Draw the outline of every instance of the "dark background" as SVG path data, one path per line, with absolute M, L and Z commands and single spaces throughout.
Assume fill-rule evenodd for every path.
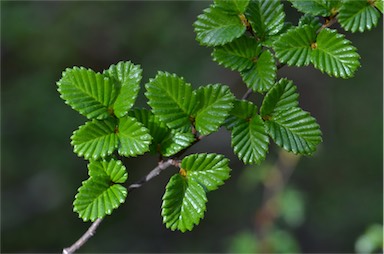
M 121 60 L 130 60 L 144 68 L 142 86 L 160 70 L 176 73 L 195 86 L 221 82 L 228 85 L 239 99 L 246 90 L 237 73 L 222 68 L 210 59 L 211 50 L 200 46 L 195 40 L 192 24 L 209 2 L 1 2 L 1 8 L 1 185 L 1 252 L 58 252 L 75 241 L 91 224 L 82 222 L 72 210 L 72 202 L 77 189 L 87 177 L 86 162 L 73 153 L 69 137 L 86 119 L 65 104 L 59 97 L 56 85 L 65 67 L 84 66 L 100 71 Z M 317 118 L 323 131 L 323 141 L 313 158 L 301 158 L 289 184 L 301 193 L 305 207 L 303 223 L 294 229 L 284 228 L 295 238 L 303 252 L 352 252 L 357 238 L 371 223 L 382 223 L 383 205 L 382 193 L 383 123 L 383 46 L 381 17 L 379 27 L 369 32 L 346 35 L 359 50 L 362 66 L 353 79 L 343 80 L 329 77 L 310 67 L 302 68 L 285 67 L 279 71 L 279 77 L 288 76 L 298 86 L 301 107 Z M 259 166 L 246 170 L 230 150 L 230 136 L 224 129 L 204 140 L 190 151 L 223 153 L 231 159 L 232 178 L 217 191 L 210 193 L 206 216 L 193 231 L 184 234 L 166 230 L 160 214 L 161 200 L 167 180 L 176 170 L 171 168 L 142 188 L 133 192 L 122 206 L 104 220 L 95 236 L 82 248 L 80 252 L 224 252 L 233 251 L 234 240 L 239 234 L 253 230 L 255 213 L 260 206 L 262 186 L 255 181 L 254 186 L 243 188 L 244 173 L 258 172 Z M 155 166 L 157 158 L 150 156 L 128 160 L 129 183 L 139 179 Z M 274 163 L 278 149 L 272 145 L 265 165 Z M 299 15 L 285 3 L 285 9 L 291 11 L 287 19 L 296 24 Z M 137 106 L 146 105 L 142 88 Z M 258 96 L 251 97 L 259 104 Z

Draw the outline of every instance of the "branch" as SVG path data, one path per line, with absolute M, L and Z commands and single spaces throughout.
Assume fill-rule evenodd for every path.
M 178 166 L 179 162 L 175 160 L 169 158 L 166 162 L 160 161 L 157 167 L 156 167 L 152 170 L 144 177 L 140 180 L 135 183 L 131 184 L 127 189 L 128 193 L 129 193 L 135 189 L 142 187 L 143 185 L 152 179 L 157 176 L 164 170 L 170 166 L 173 165 Z M 67 248 L 64 248 L 62 253 L 65 254 L 71 254 L 78 250 L 80 248 L 95 234 L 96 230 L 101 223 L 103 219 L 99 218 L 95 221 L 94 221 L 88 229 L 74 244 Z

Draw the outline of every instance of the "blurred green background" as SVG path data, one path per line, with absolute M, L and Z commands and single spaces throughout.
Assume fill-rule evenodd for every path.
M 86 121 L 61 100 L 55 86 L 65 67 L 84 66 L 100 71 L 121 60 L 130 60 L 144 68 L 142 86 L 160 70 L 177 73 L 195 86 L 221 82 L 228 85 L 239 99 L 246 90 L 237 73 L 222 68 L 210 59 L 211 49 L 199 46 L 195 39 L 192 24 L 209 2 L 176 1 L 112 2 L 87 1 L 75 2 L 17 2 L 1 1 L 1 142 L 1 252 L 59 252 L 74 242 L 91 224 L 82 222 L 72 210 L 72 202 L 77 189 L 87 177 L 86 162 L 73 153 L 69 138 L 73 130 Z M 300 68 L 285 67 L 279 71 L 279 77 L 288 76 L 298 86 L 301 106 L 317 118 L 322 128 L 324 140 L 314 157 L 300 159 L 283 196 L 283 206 L 291 220 L 276 220 L 275 243 L 295 252 L 353 252 L 355 241 L 372 223 L 382 223 L 383 207 L 383 100 L 383 28 L 381 17 L 378 28 L 363 34 L 345 34 L 359 50 L 362 66 L 351 80 L 341 80 L 329 77 L 310 67 Z M 263 186 L 260 182 L 260 172 L 266 172 L 276 159 L 278 149 L 272 144 L 266 163 L 246 169 L 230 150 L 230 135 L 224 130 L 205 139 L 190 151 L 225 153 L 231 160 L 232 178 L 217 191 L 209 194 L 208 211 L 198 227 L 187 233 L 171 232 L 164 227 L 160 213 L 161 200 L 167 180 L 177 169 L 170 169 L 140 189 L 132 192 L 124 204 L 102 223 L 96 235 L 79 252 L 248 252 L 257 250 L 255 233 L 255 215 L 261 204 Z M 129 182 L 137 181 L 156 165 L 157 157 L 145 156 L 128 160 Z M 300 16 L 285 3 L 285 9 L 290 10 L 287 19 L 295 24 Z M 137 106 L 145 106 L 145 99 L 142 88 Z M 260 98 L 253 95 L 253 100 L 260 104 Z

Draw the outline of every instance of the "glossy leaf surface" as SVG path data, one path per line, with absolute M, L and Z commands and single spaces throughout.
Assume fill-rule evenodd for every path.
M 113 82 L 117 83 L 120 90 L 118 95 L 113 105 L 114 114 L 118 117 L 122 117 L 127 114 L 128 110 L 133 106 L 140 88 L 140 83 L 142 76 L 142 70 L 139 65 L 135 65 L 130 62 L 120 62 L 115 65 L 111 65 L 109 69 L 103 73 L 110 78 Z
M 276 112 L 270 120 L 265 122 L 270 136 L 272 137 L 276 144 L 288 151 L 298 154 L 311 155 L 315 151 L 318 144 L 322 141 L 320 128 L 315 119 L 308 113 L 299 108 L 295 107 L 296 108 L 287 108 Z
M 337 33 L 337 31 L 326 28 L 324 29 L 318 34 L 316 42 L 316 47 L 312 51 L 312 61 L 315 67 L 331 76 L 346 78 L 349 78 L 353 76 L 356 70 L 360 66 L 359 59 L 360 57 L 356 51 L 356 47 L 352 46 L 349 40 L 345 39 L 344 35 Z
M 222 9 L 218 7 L 212 6 L 206 9 L 205 9 L 203 14 L 202 14 L 197 17 L 197 21 L 193 24 L 195 29 L 196 35 L 196 39 L 201 45 L 212 46 L 216 46 L 225 44 L 232 41 L 237 38 L 243 35 L 246 29 L 246 27 L 242 22 L 239 16 L 229 13 Z
M 117 183 L 124 183 L 127 179 L 128 176 L 125 168 L 120 161 L 112 160 L 107 161 L 93 161 L 88 165 L 90 178 L 83 182 L 82 186 L 78 189 L 78 193 L 75 198 L 74 205 L 74 211 L 78 213 L 80 218 L 82 218 L 85 222 L 89 220 L 94 221 L 98 218 L 102 218 L 106 215 L 112 213 L 112 210 L 117 208 L 120 204 L 124 202 L 127 195 L 127 191 L 126 188 Z
M 111 108 L 118 94 L 118 87 L 116 87 L 110 79 L 99 73 L 96 73 L 92 70 L 81 67 L 75 67 L 71 69 L 67 68 L 65 72 L 63 72 L 62 77 L 57 83 L 61 98 L 76 111 L 90 119 L 94 118 L 99 119 L 106 119 L 111 113 Z
M 74 152 L 80 156 L 84 156 L 85 159 L 93 159 L 95 160 L 104 157 L 113 153 L 116 149 L 118 145 L 118 139 L 115 133 L 116 122 L 113 118 L 109 118 L 104 120 L 99 120 L 95 119 L 87 123 L 74 132 L 71 138 L 71 143 L 74 147 Z
M 373 27 L 377 26 L 378 21 L 380 17 L 380 13 L 369 1 L 365 0 L 350 0 L 344 2 L 343 6 L 341 7 L 340 12 L 338 16 L 338 20 L 341 26 L 347 31 L 356 32 L 356 31 L 363 32 L 367 30 L 371 30 Z
M 143 124 L 138 121 L 132 117 L 126 116 L 119 119 L 118 130 L 117 135 L 119 139 L 119 144 L 118 151 L 120 155 L 129 156 L 135 156 L 143 154 L 149 150 L 149 145 L 151 144 L 152 138 L 147 128 L 145 128 Z
M 268 91 L 270 87 L 274 84 L 276 77 L 276 67 L 274 58 L 272 54 L 269 50 L 264 50 L 255 62 L 252 68 L 248 70 L 241 73 L 243 80 L 249 89 L 250 88 L 256 92 L 263 92 Z
M 251 102 L 246 100 L 235 100 L 234 102 L 234 106 L 225 122 L 225 125 L 227 129 L 232 130 L 234 126 L 236 126 L 240 121 L 240 123 L 246 120 L 248 120 L 255 116 L 257 113 L 257 106 Z
M 201 87 L 196 91 L 197 98 L 200 103 L 200 107 L 196 114 L 195 123 L 196 130 L 203 135 L 207 135 L 217 130 L 223 124 L 231 109 L 233 105 L 232 103 L 235 98 L 228 87 L 224 85 L 218 84 L 213 85 L 209 85 Z
M 286 33 L 281 36 L 276 40 L 274 44 L 274 48 L 276 55 L 280 62 L 285 63 L 289 65 L 302 66 L 309 65 L 311 58 L 311 45 L 315 42 L 316 36 L 316 32 L 313 27 L 308 25 L 304 25 L 304 26 L 293 28 Z
M 239 14 L 244 13 L 248 5 L 249 1 L 250 0 L 215 0 L 214 2 L 217 7 L 221 8 L 230 13 Z
M 192 91 L 192 86 L 184 81 L 184 79 L 173 74 L 170 74 L 166 72 L 158 72 L 157 76 L 148 83 L 146 85 L 147 92 L 145 94 L 148 99 L 148 103 L 152 108 L 154 114 L 170 128 L 173 129 L 184 128 L 182 129 L 190 128 L 191 125 L 190 120 L 190 116 L 197 104 L 196 96 Z
M 321 16 L 326 17 L 331 16 L 331 15 L 336 13 L 338 9 L 341 5 L 341 1 L 339 0 L 309 0 L 311 1 L 305 0 L 290 0 L 290 3 L 291 1 L 293 7 L 304 13 L 310 14 L 316 16 Z
M 249 69 L 253 66 L 254 62 L 262 49 L 261 44 L 258 43 L 253 39 L 246 36 L 242 36 L 242 37 L 222 46 L 215 47 L 212 54 L 213 60 L 219 63 L 219 64 L 232 70 L 241 71 Z
M 160 145 L 160 153 L 165 156 L 171 156 L 190 146 L 195 140 L 195 139 L 194 135 L 190 132 L 188 132 L 184 133 L 173 130 L 169 132 L 169 134 L 162 141 Z

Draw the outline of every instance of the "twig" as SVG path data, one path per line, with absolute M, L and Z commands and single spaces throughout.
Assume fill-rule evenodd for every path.
M 159 162 L 158 166 L 151 170 L 147 175 L 137 182 L 130 185 L 127 189 L 128 193 L 129 193 L 135 189 L 142 187 L 143 185 L 152 179 L 157 176 L 164 170 L 170 166 L 173 165 L 178 166 L 179 162 L 175 160 L 171 159 L 168 160 L 164 162 L 163 161 Z M 64 248 L 62 253 L 65 254 L 71 254 L 78 250 L 80 248 L 95 234 L 97 228 L 103 220 L 99 218 L 91 224 L 91 225 L 88 229 L 74 244 L 67 248 Z

